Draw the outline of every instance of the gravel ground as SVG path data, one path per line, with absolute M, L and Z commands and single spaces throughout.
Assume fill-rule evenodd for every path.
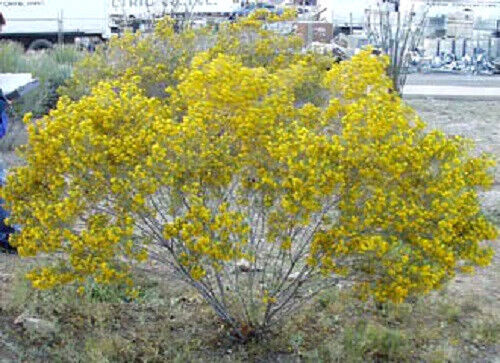
M 497 161 L 498 165 L 495 171 L 495 183 L 491 191 L 486 192 L 481 195 L 483 207 L 487 214 L 500 226 L 500 110 L 499 103 L 494 101 L 465 101 L 451 100 L 417 99 L 408 101 L 418 112 L 424 121 L 426 121 L 431 129 L 440 129 L 449 134 L 456 134 L 473 139 L 476 143 L 477 151 L 490 153 Z M 467 294 L 475 296 L 482 301 L 493 311 L 500 315 L 500 241 L 496 240 L 492 245 L 496 252 L 492 265 L 477 271 L 475 275 L 457 277 L 449 287 L 450 293 L 462 295 Z
M 428 125 L 429 129 L 439 129 L 449 134 L 465 136 L 475 141 L 477 152 L 485 152 L 491 154 L 493 158 L 497 160 L 497 166 L 495 170 L 495 184 L 491 191 L 484 194 L 483 205 L 490 213 L 496 208 L 497 214 L 500 208 L 500 107 L 498 102 L 494 101 L 470 101 L 448 100 L 424 99 L 415 99 L 406 101 L 416 109 L 421 117 Z M 496 220 L 500 223 L 500 219 Z

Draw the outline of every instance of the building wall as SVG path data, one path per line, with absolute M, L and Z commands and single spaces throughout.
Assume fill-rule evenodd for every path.
M 317 0 L 320 8 L 325 8 L 327 9 L 324 15 L 327 21 L 332 22 L 337 25 L 344 25 L 349 24 L 352 16 L 352 21 L 356 24 L 361 24 L 364 22 L 365 10 L 371 7 L 375 8 L 377 4 L 377 0 Z
M 297 34 L 302 37 L 305 43 L 315 42 L 330 43 L 333 37 L 333 24 L 329 23 L 317 22 L 297 22 Z
M 479 31 L 482 36 L 491 35 L 497 27 L 497 21 L 500 21 L 500 0 L 400 0 L 400 8 L 402 12 L 407 13 L 411 10 L 422 13 L 426 12 L 428 18 L 432 18 L 436 19 L 445 17 L 446 21 L 447 34 L 450 36 L 463 37 L 476 37 Z M 473 20 L 465 19 L 465 13 Z M 472 34 L 474 28 L 474 36 Z M 433 33 L 431 28 L 430 33 Z
M 417 11 L 422 11 L 428 7 L 429 9 L 428 15 L 433 16 L 446 15 L 468 8 L 472 10 L 476 19 L 477 18 L 488 19 L 488 18 L 495 19 L 500 19 L 500 0 L 400 0 L 402 11 L 408 11 L 413 8 Z

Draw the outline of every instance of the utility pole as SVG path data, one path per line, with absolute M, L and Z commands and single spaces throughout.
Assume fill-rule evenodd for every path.
M 64 24 L 64 11 L 61 9 L 58 15 L 58 20 L 57 18 L 58 26 L 58 44 L 61 45 L 64 43 L 64 28 L 63 30 Z

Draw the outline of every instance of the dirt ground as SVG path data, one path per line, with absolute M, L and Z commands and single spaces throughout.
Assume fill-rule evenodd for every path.
M 451 134 L 459 134 L 474 139 L 477 143 L 478 150 L 493 154 L 500 163 L 500 109 L 497 102 L 491 101 L 473 101 L 469 102 L 445 100 L 422 99 L 409 101 L 431 128 L 437 128 Z M 500 243 L 497 241 L 492 243 L 496 253 L 492 265 L 488 267 L 477 271 L 474 275 L 459 276 L 447 287 L 447 293 L 451 299 L 467 296 L 482 302 L 484 309 L 495 315 L 500 315 Z M 14 272 L 25 262 L 12 255 L 0 254 L 0 306 L 7 297 L 5 293 L 6 287 L 14 278 Z M 486 213 L 500 225 L 500 167 L 496 168 L 496 181 L 493 190 L 482 195 L 482 200 Z M 0 362 L 10 362 L 16 359 L 13 354 L 3 330 L 9 318 L 0 316 Z M 484 361 L 499 362 L 500 347 L 497 343 L 496 348 L 486 353 Z M 15 159 L 10 155 L 4 155 L 2 159 L 8 164 L 12 163 Z

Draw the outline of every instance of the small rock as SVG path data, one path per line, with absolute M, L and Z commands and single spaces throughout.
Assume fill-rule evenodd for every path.
M 26 318 L 23 323 L 24 328 L 28 330 L 33 331 L 41 335 L 49 335 L 55 333 L 57 329 L 55 323 L 48 321 L 40 319 L 34 318 Z
M 37 333 L 41 335 L 49 335 L 54 333 L 57 331 L 56 324 L 52 322 L 46 320 L 35 318 L 29 317 L 27 312 L 24 312 L 14 320 L 14 324 L 22 326 L 27 330 Z
M 237 268 L 242 272 L 250 272 L 251 270 L 251 264 L 248 260 L 244 259 L 240 259 L 236 264 Z
M 28 316 L 28 313 L 25 311 L 14 320 L 14 324 L 17 325 L 22 325 L 25 320 Z
M 260 268 L 252 268 L 252 266 L 251 262 L 245 259 L 242 259 L 236 262 L 236 271 L 242 272 L 249 273 L 261 272 L 263 270 Z
M 298 279 L 300 275 L 300 272 L 293 272 L 295 273 L 291 273 L 288 277 L 289 278 L 287 279 L 292 281 Z M 304 276 L 303 277 L 304 279 Z
M 13 275 L 11 274 L 1 274 L 0 272 L 0 282 L 2 282 L 6 283 L 10 281 L 12 279 Z

